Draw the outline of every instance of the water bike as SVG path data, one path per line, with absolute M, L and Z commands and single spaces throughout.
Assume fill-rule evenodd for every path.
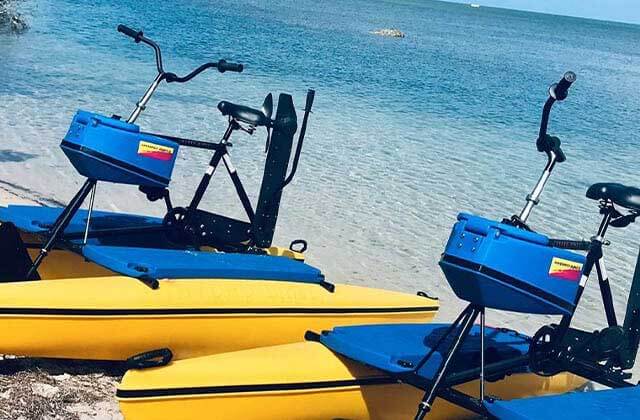
M 196 419 L 207 416 L 223 419 L 325 419 L 329 418 L 368 419 L 451 418 L 490 416 L 488 396 L 508 400 L 567 392 L 584 386 L 588 377 L 613 384 L 626 375 L 619 372 L 620 360 L 629 369 L 637 349 L 640 282 L 635 280 L 629 305 L 629 324 L 622 328 L 615 326 L 609 285 L 600 251 L 607 226 L 621 227 L 635 218 L 640 208 L 640 191 L 619 187 L 614 194 L 610 187 L 593 186 L 587 196 L 599 200 L 604 219 L 592 241 L 558 240 L 532 231 L 526 222 L 555 166 L 566 159 L 559 138 L 546 134 L 550 112 L 554 103 L 565 99 L 576 75 L 568 71 L 559 83 L 551 85 L 543 112 L 537 147 L 548 159 L 543 173 L 519 214 L 499 222 L 464 213 L 459 215 L 440 261 L 444 274 L 458 297 L 470 303 L 453 323 L 343 326 L 324 331 L 308 332 L 304 342 L 178 361 L 160 368 L 129 370 L 116 391 L 125 418 L 139 419 L 164 418 Z M 593 266 L 599 271 L 600 284 L 611 328 L 588 334 L 568 327 Z M 534 338 L 509 329 L 485 326 L 485 307 L 518 312 L 563 315 L 560 326 L 544 327 Z M 630 215 L 622 215 L 613 205 L 631 209 Z M 473 325 L 478 316 L 481 325 Z M 576 250 L 588 251 L 586 256 Z
M 121 25 L 118 31 L 154 49 L 158 73 L 125 122 L 118 116 L 110 117 L 78 110 L 60 147 L 86 181 L 65 208 L 11 205 L 0 209 L 0 259 L 0 327 L 4 332 L 0 345 L 0 353 L 39 357 L 115 360 L 132 359 L 132 363 L 147 363 L 299 341 L 309 327 L 324 329 L 343 324 L 429 321 L 438 310 L 438 301 L 429 297 L 333 283 L 318 269 L 303 262 L 305 241 L 294 241 L 289 249 L 274 247 L 272 243 L 283 189 L 291 182 L 297 168 L 314 93 L 310 90 L 291 168 L 288 172 L 298 122 L 292 96 L 280 94 L 274 118 L 272 95 L 268 95 L 260 110 L 222 100 L 217 107 L 229 124 L 219 143 L 145 132 L 135 123 L 161 83 L 186 83 L 207 69 L 241 72 L 243 66 L 222 60 L 204 64 L 183 77 L 164 70 L 160 46 L 140 32 Z M 265 169 L 257 203 L 254 209 L 228 153 L 232 134 L 240 132 L 251 134 L 262 128 L 267 132 Z M 137 186 L 150 201 L 164 202 L 167 209 L 164 219 L 94 210 L 96 187 L 100 181 Z M 168 187 L 179 147 L 193 147 L 213 151 L 213 155 L 189 205 L 182 207 L 173 206 Z M 247 222 L 204 211 L 198 207 L 220 161 L 225 165 L 247 215 Z M 88 197 L 88 209 L 79 209 Z

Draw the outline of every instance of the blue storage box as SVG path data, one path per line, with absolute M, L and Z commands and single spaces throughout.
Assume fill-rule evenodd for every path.
M 75 116 L 67 133 L 60 146 L 79 173 L 86 177 L 102 181 L 156 187 L 168 187 L 178 151 L 178 144 L 169 140 L 148 134 L 141 133 L 139 126 L 116 119 L 84 111 L 78 111 Z
M 489 220 L 469 214 L 461 213 L 453 229 L 440 262 L 441 267 L 449 283 L 459 298 L 485 307 L 526 313 L 562 315 L 572 313 L 575 308 L 574 301 L 582 273 L 582 268 L 585 262 L 585 256 L 550 246 L 548 237 L 506 224 Z

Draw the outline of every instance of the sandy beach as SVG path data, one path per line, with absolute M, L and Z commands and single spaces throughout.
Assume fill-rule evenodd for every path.
M 51 420 L 55 419 L 84 420 L 92 419 L 107 420 L 122 420 L 114 395 L 117 384 L 125 369 L 119 364 L 18 358 L 11 356 L 0 356 L 0 420 Z M 46 200 L 35 200 L 27 197 L 19 190 L 6 185 L 0 185 L 0 205 L 13 204 L 43 204 Z
M 10 203 L 13 204 L 38 204 L 35 201 L 21 196 L 14 190 L 10 189 L 9 187 L 4 185 L 0 185 L 0 204 L 5 205 Z

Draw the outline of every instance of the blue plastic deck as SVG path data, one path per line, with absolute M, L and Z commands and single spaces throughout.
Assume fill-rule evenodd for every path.
M 558 419 L 569 420 L 600 419 L 635 420 L 640 419 L 640 387 L 636 387 L 586 392 L 575 392 L 561 395 L 527 398 L 508 401 L 496 401 L 485 405 L 492 415 L 499 419 L 510 420 Z
M 0 221 L 13 223 L 19 230 L 30 233 L 46 233 L 53 225 L 56 219 L 63 211 L 63 207 L 52 207 L 28 205 L 10 205 L 6 207 L 0 207 Z M 92 214 L 91 228 L 96 229 L 118 228 L 159 225 L 162 225 L 162 219 L 148 216 L 118 213 L 94 210 Z M 67 233 L 73 233 L 84 232 L 86 223 L 87 214 L 87 210 L 79 210 L 73 218 L 65 231 Z
M 418 363 L 431 349 L 448 328 L 450 324 L 396 324 L 394 325 L 371 325 L 338 327 L 321 335 L 320 342 L 335 352 L 354 360 L 392 374 L 410 373 Z M 502 360 L 528 353 L 529 338 L 516 332 L 486 327 L 485 332 L 485 342 L 487 353 L 498 357 Z M 462 346 L 453 364 L 452 371 L 478 367 L 480 358 L 480 327 L 474 326 Z M 431 380 L 442 361 L 442 351 L 446 351 L 450 342 L 450 338 L 432 355 L 427 363 L 418 371 L 418 375 L 424 379 Z M 490 363 L 498 360 L 486 360 Z
M 137 278 L 172 279 L 194 279 L 198 278 L 215 279 L 275 280 L 308 283 L 320 283 L 325 279 L 318 269 L 299 261 L 285 257 L 248 254 L 234 254 L 198 251 L 110 246 L 88 245 L 83 248 L 83 255 L 88 259 L 111 270 L 124 275 Z

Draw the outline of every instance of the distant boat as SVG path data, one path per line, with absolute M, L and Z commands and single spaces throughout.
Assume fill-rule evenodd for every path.
M 470 3 L 469 6 L 473 8 L 480 8 L 480 4 Z

